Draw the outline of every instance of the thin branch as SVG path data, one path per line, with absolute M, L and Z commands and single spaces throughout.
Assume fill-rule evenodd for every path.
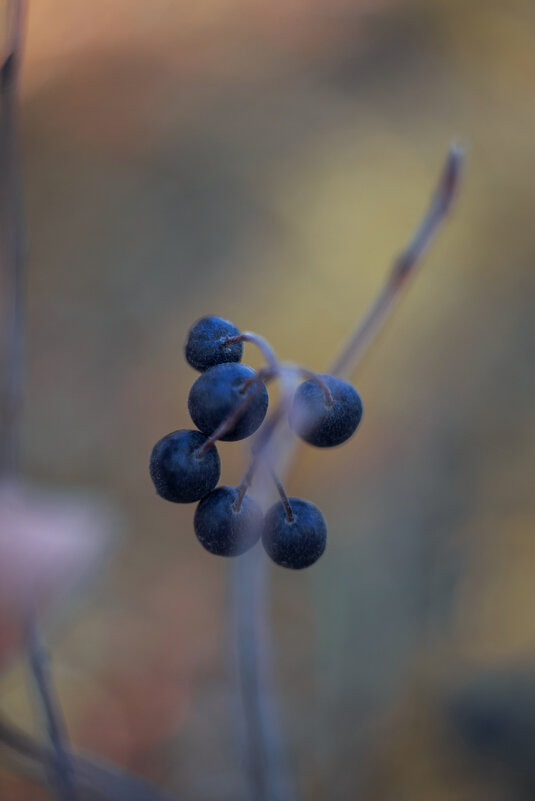
M 240 731 L 248 789 L 247 798 L 256 801 L 292 801 L 296 797 L 288 767 L 288 751 L 282 729 L 273 686 L 271 656 L 271 635 L 268 612 L 270 583 L 267 561 L 261 548 L 257 547 L 231 562 L 231 591 L 229 615 L 233 635 L 231 639 L 234 645 L 234 666 L 241 700 Z
M 276 718 L 277 706 L 271 686 L 266 686 L 265 677 L 270 658 L 267 612 L 269 577 L 258 549 L 252 549 L 251 553 L 235 560 L 232 585 L 234 598 L 232 617 L 235 629 L 237 659 L 246 728 L 245 749 L 254 798 L 260 801 L 295 797 L 285 758 L 284 737 Z M 414 271 L 450 210 L 458 190 L 463 158 L 462 150 L 454 146 L 450 150 L 430 206 L 409 245 L 396 260 L 386 286 L 335 362 L 331 372 L 337 374 L 347 370 L 360 358 L 386 320 L 402 288 Z M 267 465 L 274 464 L 279 472 L 288 466 L 297 440 L 283 428 L 292 397 L 291 385 L 292 372 L 283 368 L 279 374 L 285 384 L 281 401 L 256 436 L 254 450 L 257 458 L 262 457 Z M 280 777 L 280 787 L 274 788 L 269 782 L 275 776 Z M 275 724 L 270 726 L 270 715 L 275 717 Z
M 293 801 L 296 795 L 288 758 L 288 750 L 280 719 L 276 696 L 273 685 L 271 658 L 271 632 L 269 614 L 269 576 L 268 565 L 261 548 L 257 547 L 233 562 L 231 577 L 231 603 L 229 607 L 229 618 L 235 646 L 235 663 L 242 708 L 242 746 L 249 787 L 249 797 L 259 801 Z M 252 462 L 254 468 L 280 464 L 278 456 L 283 450 L 289 455 L 288 440 L 280 424 L 285 418 L 292 400 L 297 378 L 296 370 L 282 370 L 280 374 L 282 395 L 279 404 L 258 432 L 254 440 Z M 271 490 L 269 482 L 257 482 L 254 489 L 254 499 L 264 508 L 270 500 Z M 284 437 L 284 445 L 278 441 Z
M 260 349 L 266 360 L 267 366 L 274 374 L 278 374 L 280 361 L 274 349 L 268 341 L 262 336 L 253 332 L 246 331 L 232 337 L 228 337 L 223 344 L 230 344 L 238 342 L 249 342 L 256 345 Z
M 146 781 L 135 776 L 112 764 L 78 754 L 72 754 L 73 780 L 80 801 L 177 801 Z M 21 775 L 46 787 L 48 780 L 48 767 L 53 757 L 52 749 L 40 743 L 5 720 L 0 718 L 0 760 L 9 761 L 10 766 Z
M 459 189 L 464 157 L 462 149 L 452 144 L 447 157 L 435 191 L 427 211 L 407 247 L 395 260 L 390 274 L 384 287 L 330 369 L 331 374 L 338 375 L 348 372 L 356 366 L 389 317 L 404 287 L 417 268 L 430 245 L 451 210 Z
M 4 329 L 2 335 L 2 362 L 0 436 L 0 474 L 10 473 L 16 469 L 18 458 L 19 425 L 22 390 L 23 305 L 24 266 L 25 256 L 25 233 L 21 183 L 18 124 L 19 97 L 23 37 L 26 15 L 26 3 L 22 0 L 13 0 L 10 7 L 11 27 L 6 57 L 0 69 L 0 237 L 1 241 L 0 264 L 1 277 L 4 299 Z
M 58 700 L 55 693 L 50 673 L 49 658 L 44 645 L 41 640 L 37 622 L 35 616 L 29 625 L 28 640 L 28 656 L 31 675 L 41 709 L 45 729 L 52 748 L 50 764 L 50 770 L 58 801 L 76 801 L 76 796 L 73 779 L 73 767 L 71 757 L 66 745 L 67 739 L 64 725 Z

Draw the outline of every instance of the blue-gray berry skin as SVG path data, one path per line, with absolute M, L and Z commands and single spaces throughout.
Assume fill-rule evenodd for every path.
M 325 394 L 317 383 L 311 380 L 304 381 L 296 391 L 290 415 L 290 425 L 297 434 L 309 444 L 322 448 L 340 445 L 352 436 L 361 421 L 363 413 L 363 405 L 359 394 L 349 382 L 333 376 L 321 375 L 320 377 L 327 385 L 335 402 L 331 407 L 327 405 Z
M 239 335 L 240 331 L 232 322 L 216 316 L 205 316 L 197 321 L 190 330 L 185 345 L 185 356 L 188 362 L 192 367 L 201 372 L 215 365 L 230 362 L 240 362 L 243 354 L 243 342 L 224 344 L 226 338 Z
M 262 533 L 263 517 L 262 510 L 254 500 L 246 493 L 242 501 L 240 511 L 234 511 L 233 506 L 236 500 L 237 487 L 222 486 L 217 488 L 203 499 L 197 507 L 194 518 L 194 528 L 196 536 L 206 550 L 213 554 L 221 556 L 237 556 L 246 552 L 257 543 Z
M 265 517 L 262 539 L 264 548 L 273 561 L 280 566 L 296 570 L 302 569 L 310 566 L 318 560 L 325 550 L 327 538 L 327 529 L 325 521 L 321 512 L 314 504 L 299 498 L 291 497 L 289 501 L 293 515 L 293 520 L 289 521 L 283 504 L 279 501 L 269 509 Z
M 207 440 L 206 436 L 199 431 L 189 430 L 177 430 L 160 439 L 153 448 L 150 459 L 149 469 L 151 477 L 157 492 L 163 498 L 174 503 L 186 503 L 198 501 L 209 493 L 216 486 L 220 476 L 220 461 L 216 447 L 212 445 L 201 458 L 197 453 Z
M 250 397 L 250 401 L 243 413 L 232 427 L 221 439 L 227 441 L 234 441 L 243 439 L 255 432 L 264 420 L 268 407 L 269 397 L 265 384 L 260 380 L 255 382 L 242 393 L 241 388 L 246 380 L 257 375 L 251 367 L 240 363 L 225 363 L 209 368 L 197 378 L 190 391 L 188 402 L 189 412 L 194 423 L 201 431 L 209 436 L 213 434 L 220 424 L 243 402 L 246 397 Z

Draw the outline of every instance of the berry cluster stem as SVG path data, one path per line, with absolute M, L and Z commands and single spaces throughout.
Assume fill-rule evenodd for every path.
M 253 332 L 245 331 L 238 335 L 226 338 L 224 342 L 225 345 L 241 342 L 249 342 L 256 345 L 262 353 L 271 372 L 277 375 L 280 369 L 280 361 L 274 349 L 268 341 L 262 336 Z
M 269 368 L 261 368 L 257 373 L 257 374 L 245 380 L 243 384 L 240 389 L 240 393 L 244 394 L 250 386 L 254 385 L 256 382 L 261 381 L 267 383 L 276 377 L 276 373 Z
M 225 345 L 232 344 L 240 341 L 253 343 L 260 349 L 266 360 L 267 368 L 259 370 L 258 375 L 247 380 L 242 387 L 243 392 L 260 377 L 265 383 L 280 375 L 285 370 L 295 370 L 297 374 L 314 382 L 318 385 L 324 394 L 327 407 L 333 407 L 334 401 L 331 392 L 325 381 L 316 373 L 303 367 L 286 364 L 282 364 L 272 345 L 262 336 L 253 332 L 245 331 L 238 335 L 227 337 L 224 341 Z

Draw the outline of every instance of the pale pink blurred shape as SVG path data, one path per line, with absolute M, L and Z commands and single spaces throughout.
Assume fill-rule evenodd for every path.
M 104 560 L 116 538 L 117 518 L 109 506 L 91 497 L 51 491 L 25 484 L 3 481 L 0 485 L 0 664 L 21 638 L 28 616 L 35 611 L 40 613 L 60 603 L 82 587 L 102 568 Z

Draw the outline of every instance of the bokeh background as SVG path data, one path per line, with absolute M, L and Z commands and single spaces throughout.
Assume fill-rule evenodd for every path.
M 33 0 L 30 9 L 22 92 L 22 139 L 30 247 L 22 462 L 28 479 L 65 491 L 98 493 L 122 514 L 125 533 L 105 568 L 59 621 L 52 614 L 46 627 L 59 691 L 73 744 L 120 763 L 191 801 L 220 801 L 243 796 L 242 768 L 233 745 L 234 698 L 229 684 L 224 613 L 228 565 L 202 551 L 192 533 L 192 507 L 176 508 L 157 499 L 147 474 L 148 453 L 159 436 L 188 424 L 186 399 L 194 374 L 181 357 L 185 334 L 196 317 L 212 312 L 265 335 L 284 357 L 324 370 L 374 296 L 424 208 L 449 142 L 457 138 L 468 150 L 466 181 L 456 209 L 392 320 L 354 377 L 367 411 L 357 438 L 331 453 L 301 448 L 286 485 L 290 493 L 315 500 L 329 522 L 330 542 L 324 559 L 303 575 L 272 569 L 276 677 L 292 762 L 303 798 L 373 801 L 522 801 L 534 798 L 535 682 L 534 404 L 535 6 L 530 0 L 307 0 L 166 2 Z M 0 707 L 30 732 L 34 726 L 24 670 L 11 659 L 0 678 Z M 6 769 L 0 771 L 0 798 L 7 801 L 46 797 Z M 224 444 L 224 483 L 237 482 L 247 459 L 244 447 Z

